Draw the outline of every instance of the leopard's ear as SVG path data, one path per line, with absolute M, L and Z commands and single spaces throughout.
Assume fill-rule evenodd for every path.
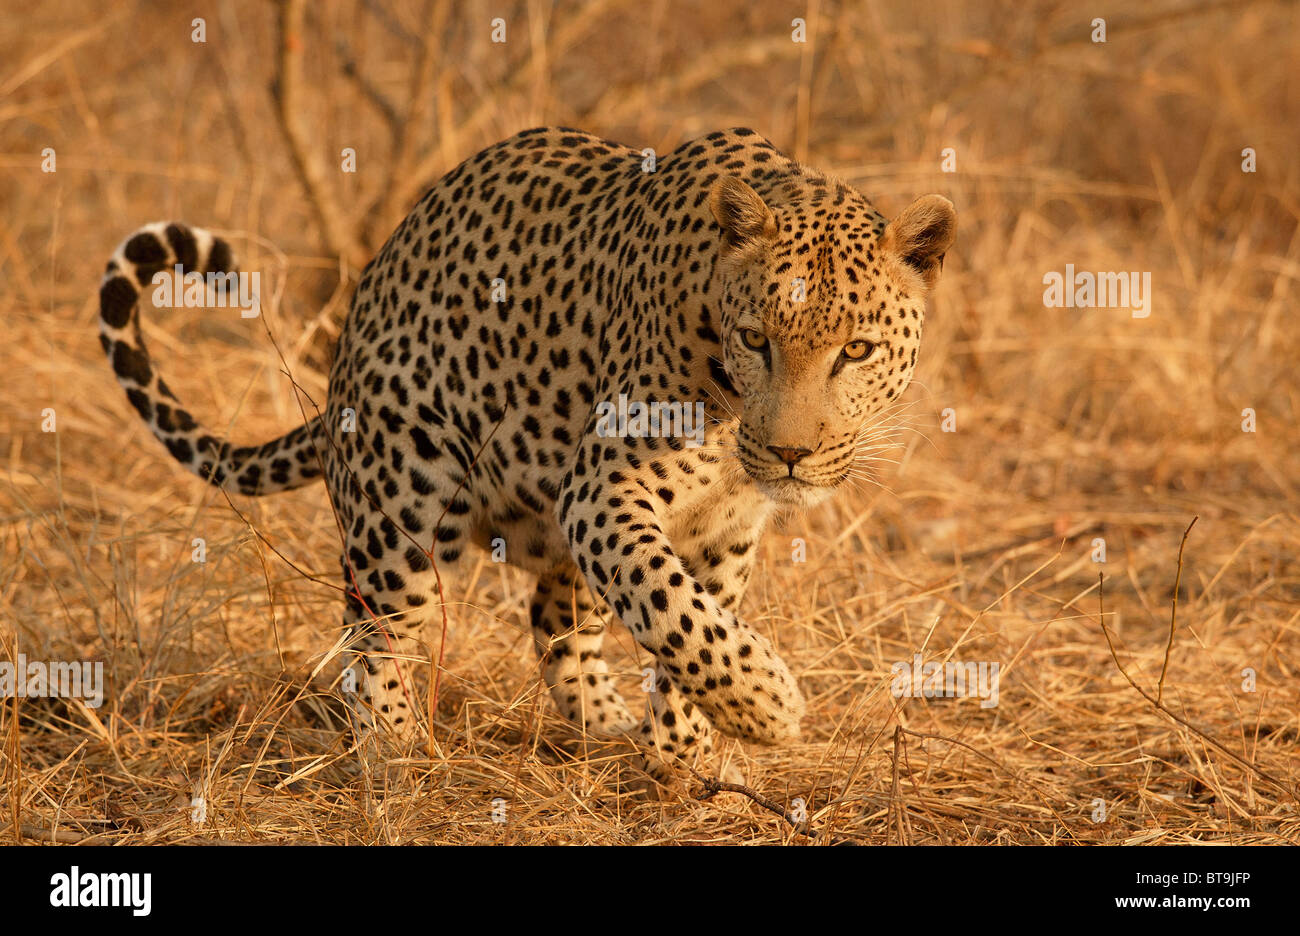
M 952 202 L 940 195 L 930 194 L 917 199 L 887 225 L 880 243 L 881 250 L 893 254 L 919 274 L 927 288 L 932 287 L 938 280 L 945 254 L 954 241 L 956 229 L 956 213 Z
M 725 245 L 730 248 L 742 248 L 775 239 L 777 230 L 775 218 L 763 199 L 746 183 L 738 177 L 723 175 L 714 185 L 710 193 L 709 204 L 714 217 L 722 229 Z

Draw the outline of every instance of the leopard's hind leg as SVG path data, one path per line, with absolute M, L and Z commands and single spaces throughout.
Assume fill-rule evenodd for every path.
M 634 728 L 636 722 L 614 685 L 602 653 L 605 623 L 587 586 L 575 566 L 566 565 L 540 576 L 530 606 L 530 622 L 545 681 L 560 712 L 585 730 L 597 735 L 616 735 Z

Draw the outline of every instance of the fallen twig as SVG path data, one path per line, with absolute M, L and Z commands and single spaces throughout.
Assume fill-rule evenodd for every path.
M 732 792 L 744 795 L 763 808 L 778 816 L 798 834 L 812 837 L 816 831 L 808 820 L 796 820 L 781 806 L 746 785 L 733 783 L 702 775 L 687 764 L 688 769 L 705 787 L 704 791 L 696 796 L 701 801 L 707 801 L 721 792 Z

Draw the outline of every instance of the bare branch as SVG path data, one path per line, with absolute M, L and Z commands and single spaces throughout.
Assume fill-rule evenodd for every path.
M 388 224 L 390 217 L 402 207 L 398 182 L 409 175 L 410 165 L 415 155 L 416 133 L 428 124 L 428 101 L 437 61 L 435 51 L 439 46 L 448 18 L 450 6 L 448 0 L 426 0 L 422 21 L 423 36 L 408 87 L 406 112 L 397 122 L 386 178 L 378 197 L 365 216 L 367 226 Z
M 362 95 L 372 103 L 385 119 L 391 133 L 396 135 L 401 124 L 401 118 L 396 107 L 383 92 L 376 87 L 363 75 L 347 41 L 341 37 L 336 37 L 334 44 L 335 52 L 339 59 L 340 68 L 345 76 L 355 83 Z
M 346 222 L 328 183 L 321 162 L 315 158 L 301 123 L 300 101 L 303 37 L 303 0 L 280 0 L 278 70 L 274 93 L 278 109 L 279 124 L 287 142 L 296 171 L 313 205 L 328 248 L 332 253 L 357 267 L 363 266 L 367 257 L 354 232 Z
M 1175 637 L 1178 591 L 1180 586 L 1184 547 L 1192 528 L 1200 517 L 1194 516 L 1183 534 L 1178 553 L 1177 570 L 1171 605 L 1171 619 L 1169 635 L 1158 685 L 1157 702 L 1161 702 L 1163 698 L 1163 689 L 1170 656 Z

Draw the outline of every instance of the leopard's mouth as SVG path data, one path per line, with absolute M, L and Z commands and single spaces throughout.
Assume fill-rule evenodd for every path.
M 737 455 L 745 472 L 763 494 L 775 503 L 785 506 L 809 507 L 824 501 L 847 477 L 846 471 L 831 464 L 810 464 L 807 459 L 793 465 L 775 464 L 770 460 L 756 456 L 742 430 L 738 438 Z
M 827 499 L 840 484 L 844 476 L 840 473 L 815 471 L 815 477 L 809 477 L 809 469 L 798 465 L 791 471 L 787 469 L 779 470 L 769 464 L 756 466 L 748 459 L 742 458 L 741 462 L 746 473 L 760 491 L 773 502 L 785 506 L 811 507 Z
M 825 500 L 833 493 L 835 485 L 815 484 L 796 477 L 787 476 L 773 479 L 754 478 L 756 485 L 761 492 L 773 502 L 785 506 L 808 507 L 814 506 Z

